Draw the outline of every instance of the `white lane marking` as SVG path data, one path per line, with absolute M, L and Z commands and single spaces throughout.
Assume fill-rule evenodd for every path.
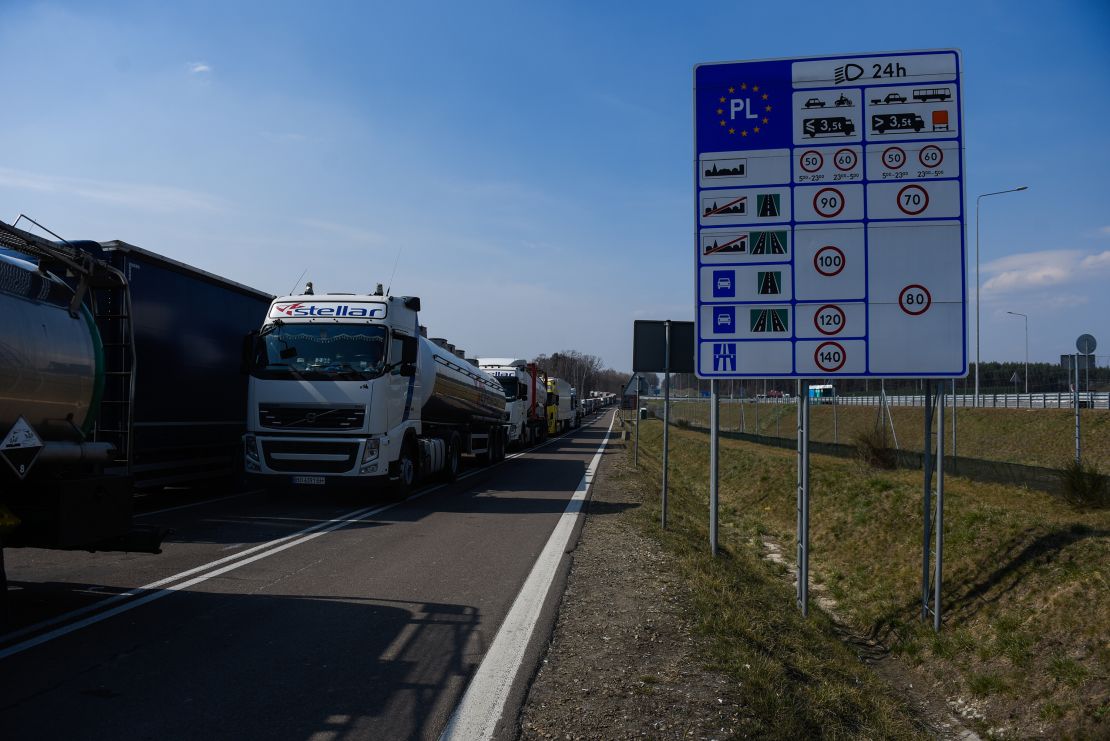
M 447 484 L 440 484 L 415 494 L 402 501 L 375 508 L 364 508 L 256 547 L 164 579 L 141 588 L 127 592 L 56 618 L 52 622 L 74 617 L 93 608 L 101 609 L 111 604 L 139 594 L 143 595 L 116 607 L 18 643 L 0 651 L 0 660 L 169 595 L 309 541 L 327 533 L 362 521 L 366 518 L 390 509 L 444 487 Z M 158 587 L 188 575 L 237 558 L 242 559 L 191 579 L 158 589 Z M 4 637 L 9 638 L 22 634 L 38 626 L 32 626 Z M 247 558 L 241 556 L 273 546 Z M 40 626 L 52 621 L 44 621 Z
M 460 702 L 440 737 L 441 741 L 468 741 L 491 738 L 502 715 L 509 692 L 519 670 L 542 608 L 570 539 L 586 496 L 613 428 L 612 420 L 605 437 L 590 463 L 582 479 L 514 602 Z
M 110 607 L 140 595 L 147 595 L 122 606 L 0 650 L 1 659 L 121 613 L 150 601 L 147 597 L 160 598 L 180 589 L 182 585 L 153 592 L 169 584 L 215 567 L 237 560 L 327 527 L 333 523 L 341 522 L 340 526 L 323 531 L 329 532 L 361 518 L 374 515 L 443 488 L 447 484 L 439 484 L 414 493 L 405 500 L 380 507 L 354 510 L 338 517 L 187 570 L 118 594 L 111 597 L 36 623 L 0 636 L 0 642 L 5 643 Z M 564 433 L 538 446 L 506 457 L 506 460 L 519 458 L 556 442 Z M 460 475 L 457 480 L 463 480 L 488 470 L 495 466 L 486 466 Z M 285 549 L 280 548 L 265 553 L 261 558 Z M 253 558 L 238 564 L 234 568 L 258 559 Z M 190 581 L 189 586 L 205 579 Z M 219 575 L 214 572 L 204 579 Z M 217 573 L 225 573 L 228 569 L 222 569 Z M 244 492 L 241 496 L 255 492 Z
M 253 494 L 262 493 L 263 489 L 253 489 L 246 492 L 194 502 L 153 511 L 149 512 L 145 512 L 135 515 L 133 519 L 137 520 L 148 517 L 187 508 L 199 506 L 206 504 L 240 498 L 246 496 Z

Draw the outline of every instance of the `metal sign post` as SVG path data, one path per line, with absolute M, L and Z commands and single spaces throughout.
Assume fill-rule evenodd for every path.
M 714 379 L 711 383 L 710 414 L 710 461 L 709 482 L 710 506 L 709 519 L 709 533 L 711 554 L 716 557 L 718 549 L 718 510 L 719 464 L 719 412 L 718 381 Z
M 809 528 L 809 411 L 809 381 L 798 381 L 797 388 L 798 397 L 797 422 L 797 454 L 798 462 L 797 485 L 797 602 L 803 616 L 808 616 L 808 592 Z
M 1081 429 L 1080 412 L 1079 389 L 1079 356 L 1078 352 L 1074 357 L 1073 367 L 1075 371 L 1074 376 L 1073 392 L 1075 427 L 1075 460 L 1077 467 L 1081 462 Z
M 637 386 L 637 390 L 635 406 L 635 432 L 634 455 L 634 465 L 638 468 L 640 432 L 640 398 L 639 394 L 641 381 L 638 373 L 635 377 Z
M 930 611 L 933 616 L 934 630 L 939 632 L 942 618 L 941 599 L 943 567 L 943 546 L 944 524 L 943 512 L 944 490 L 944 446 L 945 382 L 936 382 L 935 387 L 930 383 L 925 388 L 924 473 L 923 514 L 924 521 L 922 575 L 922 619 L 927 621 Z M 931 504 L 932 484 L 935 473 L 935 507 Z M 934 419 L 936 423 L 936 443 L 934 452 L 932 439 Z M 934 566 L 931 580 L 930 565 Z
M 671 321 L 666 319 L 665 324 L 664 407 L 663 447 L 662 458 L 661 522 L 661 527 L 666 530 L 667 524 L 667 507 L 668 485 L 669 451 L 670 383 L 670 347 Z

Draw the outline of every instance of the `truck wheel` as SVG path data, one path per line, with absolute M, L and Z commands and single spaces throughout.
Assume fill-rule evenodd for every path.
M 458 432 L 451 432 L 446 442 L 446 447 L 444 471 L 444 478 L 449 482 L 453 482 L 457 480 L 461 466 L 461 448 L 462 442 L 461 437 Z
M 400 456 L 395 465 L 395 473 L 396 479 L 393 483 L 391 493 L 392 498 L 401 499 L 406 498 L 415 485 L 418 475 L 418 465 L 415 450 L 415 445 L 411 439 L 405 439 Z

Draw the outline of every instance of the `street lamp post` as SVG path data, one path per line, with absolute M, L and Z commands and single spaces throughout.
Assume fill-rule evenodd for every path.
M 982 194 L 977 197 L 976 204 L 976 246 L 975 250 L 976 268 L 975 272 L 976 288 L 976 361 L 975 376 L 974 405 L 978 408 L 980 401 L 980 367 L 981 363 L 980 350 L 980 285 L 979 268 L 980 264 L 979 247 L 980 200 L 985 197 L 1026 190 L 1028 186 L 1023 185 L 1012 189 Z
M 1025 392 L 1028 396 L 1029 392 L 1028 365 L 1029 361 L 1028 348 L 1028 315 L 1018 312 L 1008 311 L 1005 313 L 1018 316 L 1023 317 L 1025 329 Z

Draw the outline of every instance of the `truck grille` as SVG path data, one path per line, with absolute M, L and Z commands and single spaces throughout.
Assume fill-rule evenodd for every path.
M 315 473 L 343 473 L 351 470 L 356 463 L 359 447 L 357 442 L 304 441 L 288 440 L 262 440 L 262 448 L 267 466 L 273 471 Z
M 274 429 L 358 430 L 363 426 L 365 409 L 360 406 L 341 407 L 331 406 L 312 406 L 259 404 L 259 422 L 262 427 Z

